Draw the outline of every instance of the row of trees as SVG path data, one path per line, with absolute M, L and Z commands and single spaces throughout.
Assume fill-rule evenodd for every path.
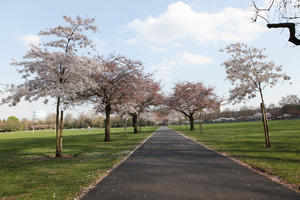
M 231 109 L 227 108 L 220 112 L 218 104 L 208 104 L 208 106 L 194 113 L 193 118 L 196 120 L 205 121 L 209 121 L 220 118 L 234 118 L 237 120 L 245 120 L 261 110 L 260 109 L 252 106 L 249 107 L 245 105 L 237 109 Z M 139 125 L 144 126 L 158 124 L 166 124 L 170 123 L 181 124 L 190 118 L 186 115 L 164 106 L 158 106 L 158 107 L 151 109 L 150 112 L 146 112 L 139 118 Z M 53 128 L 53 124 L 55 124 L 56 116 L 55 114 L 48 114 L 44 120 L 34 121 L 24 118 L 20 120 L 14 115 L 0 121 L 0 132 L 9 131 L 32 130 L 35 124 L 37 128 L 39 127 L 44 129 Z M 271 114 L 273 119 L 285 119 L 285 114 L 292 115 L 288 117 L 298 117 L 300 114 L 300 100 L 298 96 L 290 94 L 281 98 L 278 104 L 270 103 L 266 108 L 267 112 Z M 95 128 L 104 128 L 104 117 L 100 115 L 91 112 L 87 114 L 82 113 L 75 117 L 73 117 L 69 112 L 64 118 L 64 122 L 63 126 L 65 129 L 80 128 L 86 128 L 90 127 Z M 126 125 L 131 126 L 133 125 L 132 120 L 127 121 L 122 112 L 117 115 L 114 115 L 111 120 L 111 127 L 122 127 Z M 177 83 L 177 85 L 183 85 L 183 83 Z M 216 102 L 217 98 L 212 100 Z M 167 102 L 168 98 L 166 98 Z M 132 119 L 136 119 L 132 117 Z
M 152 75 L 144 72 L 142 63 L 117 54 L 111 54 L 107 56 L 103 56 L 97 55 L 93 44 L 86 34 L 87 31 L 98 32 L 98 28 L 93 25 L 95 19 L 77 17 L 76 19 L 64 16 L 66 25 L 48 29 L 40 32 L 40 36 L 49 36 L 50 40 L 44 42 L 37 46 L 32 46 L 20 62 L 14 61 L 12 64 L 18 67 L 18 72 L 22 74 L 24 82 L 18 86 L 12 85 L 6 90 L 11 94 L 2 100 L 2 103 L 7 103 L 13 106 L 20 102 L 23 98 L 28 101 L 35 101 L 41 98 L 45 99 L 45 104 L 50 99 L 56 99 L 56 156 L 60 157 L 62 152 L 64 113 L 65 109 L 86 103 L 91 103 L 97 112 L 105 113 L 105 136 L 104 141 L 110 141 L 110 126 L 111 122 L 110 117 L 112 113 L 124 113 L 123 116 L 132 116 L 135 127 L 137 127 L 136 120 L 146 109 L 160 101 L 162 97 L 160 93 L 160 84 L 154 81 Z M 139 130 L 135 128 L 136 134 Z
M 231 109 L 227 108 L 220 112 L 218 104 L 208 104 L 207 107 L 195 112 L 192 116 L 192 121 L 202 122 L 209 122 L 216 119 L 223 118 L 235 118 L 235 121 L 254 120 L 250 118 L 261 109 L 251 106 L 249 107 L 245 105 L 237 109 Z M 169 107 L 159 106 L 148 111 L 151 112 L 144 112 L 144 115 L 140 116 L 138 125 L 143 126 L 147 126 L 157 124 L 162 124 L 166 125 L 170 123 L 175 124 L 181 124 L 190 119 L 190 117 Z M 56 114 L 48 114 L 44 120 L 34 121 L 24 118 L 20 120 L 14 115 L 0 121 L 0 132 L 4 132 L 28 130 L 32 130 L 35 124 L 35 129 L 43 129 L 54 128 L 56 118 Z M 277 105 L 271 103 L 266 107 L 266 111 L 272 115 L 272 119 L 283 119 L 296 117 L 300 117 L 300 100 L 298 96 L 292 94 L 281 98 Z M 82 113 L 75 117 L 74 118 L 69 112 L 64 118 L 64 123 L 63 125 L 64 129 L 89 128 L 87 127 L 96 128 L 104 128 L 104 116 L 92 113 L 86 114 Z M 133 126 L 133 120 L 129 120 L 124 117 L 124 113 L 120 113 L 117 115 L 113 115 L 111 119 L 111 126 L 114 127 Z M 200 130 L 202 133 L 202 127 L 200 122 Z M 177 83 L 178 85 L 182 85 L 184 83 Z M 217 98 L 212 100 L 216 102 Z M 168 97 L 166 103 L 168 102 Z

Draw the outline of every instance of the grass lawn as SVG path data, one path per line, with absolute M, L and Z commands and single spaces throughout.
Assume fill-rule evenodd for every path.
M 52 158 L 55 154 L 55 145 L 56 143 L 54 131 L 19 132 L 11 133 L 0 133 L 0 199 L 59 199 L 63 200 L 68 199 L 73 199 L 81 189 L 86 187 L 92 182 L 96 180 L 99 175 L 103 174 L 124 157 L 136 146 L 142 142 L 145 138 L 155 131 L 155 127 L 142 128 L 142 133 L 138 134 L 133 134 L 132 129 L 128 128 L 128 135 L 124 137 L 122 128 L 115 128 L 111 129 L 111 136 L 112 142 L 104 143 L 104 129 L 90 130 L 65 130 L 63 140 L 63 152 L 64 158 Z
M 172 128 L 181 132 L 188 136 L 192 137 L 206 145 L 215 149 L 221 152 L 224 152 L 247 163 L 254 167 L 262 169 L 280 177 L 286 181 L 294 185 L 295 189 L 300 187 L 300 120 L 283 120 L 281 121 L 270 121 L 269 125 L 270 129 L 271 142 L 272 148 L 268 149 L 265 148 L 264 135 L 262 122 L 240 122 L 232 123 L 210 124 L 204 124 L 204 133 L 200 134 L 199 130 L 193 131 L 194 132 L 188 131 L 188 126 L 172 126 Z

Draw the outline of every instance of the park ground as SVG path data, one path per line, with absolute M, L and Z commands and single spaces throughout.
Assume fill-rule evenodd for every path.
M 225 153 L 249 165 L 253 168 L 268 175 L 278 177 L 281 182 L 287 184 L 294 189 L 300 191 L 300 120 L 281 120 L 277 121 L 270 121 L 269 125 L 270 131 L 272 148 L 265 148 L 264 134 L 262 122 L 241 122 L 231 123 L 209 124 L 204 124 L 203 127 L 204 131 L 200 134 L 199 127 L 194 131 L 189 131 L 189 126 L 170 126 L 174 129 L 217 151 Z
M 55 152 L 55 131 L 48 131 L 24 132 L 2 133 L 0 135 L 0 199 L 62 199 L 60 200 L 73 199 L 85 188 L 86 188 L 100 176 L 105 174 L 115 164 L 121 161 L 135 147 L 157 129 L 157 127 L 149 127 L 147 128 L 142 128 L 142 132 L 138 134 L 134 134 L 132 129 L 128 127 L 128 135 L 124 137 L 122 128 L 113 128 L 111 135 L 112 142 L 103 142 L 104 138 L 104 129 L 96 129 L 86 130 L 82 129 L 74 130 L 65 130 L 63 142 L 63 158 L 54 158 Z
M 142 128 L 143 132 L 139 134 L 133 134 L 131 129 L 129 129 L 129 134 L 124 137 L 122 128 L 112 129 L 112 142 L 107 143 L 103 142 L 104 136 L 104 129 L 81 130 L 65 130 L 64 137 L 63 158 L 52 158 L 55 154 L 55 135 L 54 131 L 0 133 L 0 199 L 74 199 L 83 189 L 88 187 L 91 183 L 95 182 L 97 178 L 105 174 L 115 164 L 121 161 L 136 146 L 155 131 L 156 127 Z M 188 126 L 172 126 L 171 128 L 179 131 L 188 136 L 193 138 L 202 143 L 221 152 L 224 152 L 262 171 L 266 171 L 270 174 L 278 176 L 290 184 L 296 189 L 300 187 L 300 120 L 286 120 L 282 121 L 270 121 L 270 129 L 272 148 L 268 149 L 265 148 L 263 129 L 261 122 L 245 122 L 214 124 L 203 124 L 204 133 L 200 133 L 199 130 L 193 131 L 188 131 Z

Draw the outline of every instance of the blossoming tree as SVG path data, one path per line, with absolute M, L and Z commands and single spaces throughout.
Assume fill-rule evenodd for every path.
M 194 125 L 194 114 L 203 110 L 203 109 L 215 107 L 215 104 L 219 103 L 217 96 L 214 92 L 212 87 L 206 87 L 200 82 L 178 82 L 173 89 L 173 93 L 167 98 L 165 103 L 168 107 L 181 113 L 189 119 L 190 123 L 190 129 L 191 131 L 195 130 Z
M 139 88 L 134 92 L 134 98 L 129 99 L 129 107 L 128 112 L 132 119 L 134 129 L 134 133 L 138 133 L 138 120 L 141 114 L 151 107 L 162 103 L 163 96 L 161 92 L 161 90 L 160 83 L 155 81 L 154 80 L 151 74 L 147 74 L 149 75 L 143 75 L 139 81 L 140 82 L 136 82 L 137 86 L 135 87 Z
M 282 72 L 282 66 L 277 66 L 274 62 L 270 61 L 266 61 L 267 56 L 264 53 L 264 49 L 260 49 L 249 47 L 245 44 L 241 43 L 235 43 L 227 46 L 225 49 L 221 49 L 220 52 L 226 52 L 231 57 L 222 64 L 226 70 L 227 78 L 231 83 L 235 87 L 230 90 L 230 96 L 229 100 L 234 103 L 245 102 L 246 99 L 251 99 L 256 97 L 256 93 L 258 92 L 260 96 L 261 100 L 261 108 L 263 123 L 265 134 L 265 140 L 267 148 L 271 147 L 268 125 L 263 94 L 263 90 L 268 86 L 272 87 L 276 85 L 279 80 L 290 80 L 290 77 L 283 73 Z
M 84 87 L 85 88 L 78 93 L 76 99 L 93 103 L 97 112 L 105 113 L 105 136 L 104 141 L 110 141 L 110 116 L 112 112 L 116 112 L 118 107 L 124 102 L 127 102 L 129 98 L 134 98 L 134 91 L 138 90 L 136 83 L 140 81 L 140 77 L 142 77 L 142 63 L 139 61 L 135 61 L 122 56 L 112 54 L 106 58 L 98 57 L 94 59 L 94 62 L 89 62 L 90 65 L 88 73 L 81 74 L 85 77 Z
M 93 25 L 95 19 L 83 18 L 79 16 L 74 19 L 64 16 L 63 17 L 67 25 L 54 27 L 40 32 L 40 36 L 50 36 L 50 40 L 43 43 L 38 46 L 32 46 L 28 51 L 23 58 L 25 60 L 20 62 L 14 61 L 12 64 L 18 67 L 18 72 L 23 75 L 24 82 L 17 86 L 11 85 L 8 91 L 11 94 L 7 97 L 2 99 L 2 103 L 9 103 L 13 106 L 20 102 L 22 98 L 30 102 L 35 101 L 41 98 L 45 99 L 44 103 L 47 103 L 49 98 L 56 98 L 56 157 L 60 157 L 62 152 L 63 113 L 63 111 L 60 107 L 67 107 L 71 103 L 66 101 L 70 96 L 74 95 L 76 88 L 81 88 L 81 72 L 83 69 L 83 65 L 81 57 L 77 55 L 77 50 L 84 48 L 93 48 L 92 41 L 83 33 L 87 31 L 97 32 L 97 27 Z

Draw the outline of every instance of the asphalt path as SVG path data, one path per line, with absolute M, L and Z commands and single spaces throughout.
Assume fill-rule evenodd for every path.
M 179 134 L 165 127 L 161 127 L 147 142 L 138 149 L 123 163 L 110 174 L 106 177 L 93 189 L 86 195 L 81 200 L 140 200 L 144 199 L 155 200 L 172 200 L 176 199 L 189 200 L 213 200 L 217 199 L 224 200 L 300 200 L 299 194 L 247 168 L 242 166 L 227 158 L 215 152 L 210 150 L 195 142 L 186 138 Z

